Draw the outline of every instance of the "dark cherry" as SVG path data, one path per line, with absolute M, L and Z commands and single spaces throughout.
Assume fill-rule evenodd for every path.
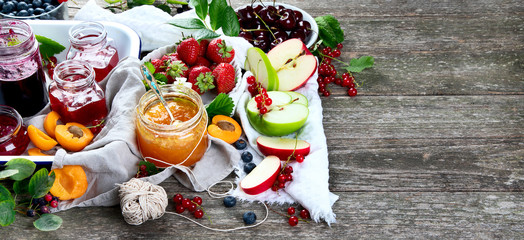
M 307 41 L 306 40 L 306 36 L 304 32 L 298 29 L 293 31 L 292 31 L 290 35 L 290 38 L 298 38 L 303 42 Z
M 267 51 L 270 44 L 269 39 L 269 37 L 266 37 L 262 35 L 256 37 L 253 43 L 254 46 L 259 48 L 264 51 Z
M 295 21 L 298 22 L 303 20 L 303 15 L 300 11 L 294 10 L 293 10 L 295 18 Z
M 284 41 L 288 39 L 289 37 L 287 32 L 285 31 L 279 30 L 275 30 L 277 31 L 273 31 L 274 38 L 277 39 L 282 39 Z
M 242 30 L 239 34 L 239 37 L 243 37 L 245 39 L 250 42 L 253 42 L 253 36 L 251 32 L 243 31 Z
M 271 34 L 270 33 L 268 29 L 263 25 L 258 25 L 252 30 L 257 30 L 252 32 L 252 33 L 254 37 L 263 36 L 267 38 L 269 38 Z
M 274 25 L 277 19 L 277 18 L 267 7 L 263 9 L 259 12 L 259 15 L 266 24 L 270 26 Z
M 300 21 L 297 23 L 297 27 L 305 32 L 306 36 L 308 36 L 311 32 L 311 25 L 308 21 L 302 20 L 304 21 Z
M 285 41 L 285 40 L 281 38 L 276 38 L 278 39 L 273 39 L 275 40 L 271 41 L 270 45 L 270 49 L 274 48 L 276 46 L 284 41 Z
M 263 8 L 263 6 L 262 5 L 258 5 L 253 8 L 254 12 L 259 13 Z
M 292 10 L 287 10 L 283 12 L 282 13 L 280 18 L 278 21 L 278 25 L 284 30 L 289 31 L 293 29 L 295 27 L 296 23 L 294 16 L 294 14 Z
M 283 11 L 287 10 L 284 6 L 280 5 L 277 7 L 277 9 L 278 13 L 282 13 Z

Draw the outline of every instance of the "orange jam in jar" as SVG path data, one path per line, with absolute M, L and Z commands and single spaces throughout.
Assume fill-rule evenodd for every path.
M 201 159 L 208 147 L 207 126 L 207 114 L 199 94 L 190 88 L 172 85 L 164 85 L 160 87 L 164 97 L 175 119 L 173 124 L 166 110 L 159 100 L 151 90 L 142 96 L 137 107 L 136 132 L 138 146 L 142 157 L 160 167 L 169 167 L 167 163 L 175 165 L 180 164 L 189 167 Z

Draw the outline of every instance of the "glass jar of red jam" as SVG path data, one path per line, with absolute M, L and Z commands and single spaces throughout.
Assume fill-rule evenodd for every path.
M 95 22 L 83 22 L 70 28 L 69 35 L 70 46 L 67 54 L 66 59 L 80 60 L 90 63 L 95 71 L 95 80 L 98 82 L 103 80 L 114 67 L 118 64 L 119 58 L 116 48 L 110 45 L 107 36 L 107 32 L 102 24 Z
M 94 70 L 89 63 L 77 60 L 65 60 L 57 65 L 54 70 L 53 81 L 51 81 L 49 88 L 49 96 L 52 110 L 55 111 L 60 115 L 62 122 L 76 122 L 91 127 L 91 131 L 96 134 L 102 129 L 104 120 L 108 113 L 104 92 L 96 82 Z
M 0 19 L 0 104 L 8 105 L 16 109 L 19 114 L 24 117 L 32 116 L 37 113 L 46 106 L 48 99 L 45 85 L 46 83 L 41 57 L 39 53 L 38 43 L 30 26 L 26 23 L 18 20 L 4 19 Z
M 13 108 L 9 106 L 4 105 L 0 105 L 0 155 L 21 155 L 26 149 L 29 143 L 29 139 L 26 128 L 23 123 L 23 120 L 20 114 Z
M 169 164 L 178 165 L 191 166 L 200 160 L 206 151 L 208 146 L 207 125 L 208 118 L 200 95 L 190 88 L 168 84 L 161 86 L 161 90 L 166 101 L 176 121 L 172 124 L 168 113 L 154 93 L 151 89 L 142 96 L 137 107 L 136 124 L 136 135 L 139 148 L 142 157 L 160 167 L 168 167 Z

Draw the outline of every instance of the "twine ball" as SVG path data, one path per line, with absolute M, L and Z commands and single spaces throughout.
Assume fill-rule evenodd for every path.
M 120 186 L 119 192 L 122 214 L 126 222 L 131 225 L 139 225 L 150 219 L 157 219 L 164 215 L 168 202 L 167 194 L 163 188 L 157 185 L 134 178 L 121 185 Z

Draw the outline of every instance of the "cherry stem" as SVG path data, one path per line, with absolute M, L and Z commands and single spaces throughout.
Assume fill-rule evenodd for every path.
M 270 29 L 270 27 L 266 24 L 264 20 L 262 20 L 262 19 L 256 12 L 252 12 L 258 17 L 256 18 L 259 18 L 264 25 L 269 31 L 273 37 L 275 39 L 276 39 L 275 35 L 273 33 Z

